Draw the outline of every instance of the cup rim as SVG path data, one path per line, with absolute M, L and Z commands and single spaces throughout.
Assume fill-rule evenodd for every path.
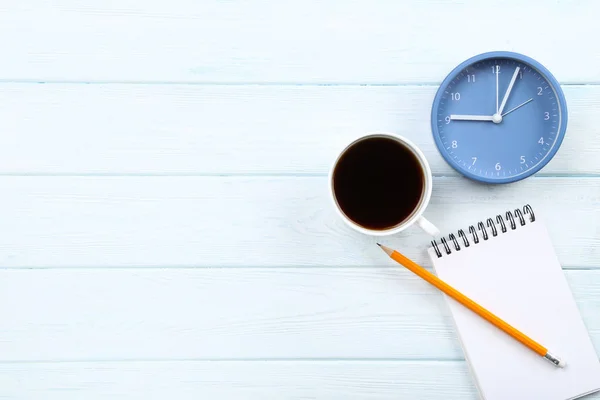
M 328 176 L 329 196 L 337 213 L 346 224 L 355 230 L 361 233 L 372 236 L 389 236 L 403 231 L 414 224 L 422 215 L 430 200 L 432 191 L 432 173 L 429 164 L 422 151 L 417 147 L 415 143 L 403 136 L 389 132 L 381 132 L 377 131 L 367 133 L 356 138 L 346 144 L 336 157 L 330 168 Z M 366 228 L 356 223 L 344 214 L 339 205 L 336 199 L 333 188 L 333 173 L 337 164 L 342 156 L 350 147 L 363 140 L 374 137 L 385 137 L 393 139 L 405 145 L 417 156 L 424 171 L 425 177 L 425 190 L 421 201 L 418 207 L 409 218 L 404 221 L 399 225 L 383 230 L 374 230 Z

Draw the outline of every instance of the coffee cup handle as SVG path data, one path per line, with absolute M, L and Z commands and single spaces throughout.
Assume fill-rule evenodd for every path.
M 440 235 L 440 233 L 439 229 L 425 218 L 421 216 L 416 221 L 420 228 L 422 229 L 428 234 L 435 237 Z

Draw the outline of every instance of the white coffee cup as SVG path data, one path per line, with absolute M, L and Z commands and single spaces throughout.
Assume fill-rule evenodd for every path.
M 430 167 L 424 155 L 416 145 L 409 140 L 401 136 L 395 134 L 382 132 L 374 132 L 358 138 L 347 145 L 338 155 L 330 170 L 328 179 L 329 185 L 330 197 L 338 214 L 346 224 L 355 230 L 364 234 L 376 236 L 383 236 L 392 235 L 403 231 L 416 223 L 421 228 L 427 233 L 432 236 L 437 236 L 440 232 L 433 224 L 423 217 L 424 212 L 429 203 L 432 190 L 432 175 Z M 338 203 L 334 189 L 334 172 L 337 165 L 341 158 L 351 147 L 364 140 L 377 137 L 395 140 L 411 151 L 416 157 L 422 169 L 424 180 L 424 188 L 422 192 L 420 200 L 410 215 L 398 224 L 386 229 L 380 230 L 366 228 L 354 221 L 346 215 Z

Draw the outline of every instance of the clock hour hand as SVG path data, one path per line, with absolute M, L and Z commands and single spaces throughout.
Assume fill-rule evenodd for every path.
M 493 121 L 493 116 L 485 115 L 461 115 L 451 114 L 450 116 L 450 120 L 474 121 Z
M 502 115 L 502 113 L 515 83 L 517 77 L 520 70 L 520 66 L 517 66 L 514 72 L 506 92 L 504 96 L 500 106 L 497 112 L 498 115 Z

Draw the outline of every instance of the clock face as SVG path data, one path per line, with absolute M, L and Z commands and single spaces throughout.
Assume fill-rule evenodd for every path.
M 442 155 L 451 166 L 469 178 L 489 183 L 505 183 L 520 180 L 538 171 L 549 162 L 559 148 L 565 133 L 567 119 L 566 102 L 558 82 L 542 65 L 523 55 L 506 52 L 494 52 L 476 56 L 460 65 L 444 80 L 436 95 L 432 111 L 432 128 L 435 141 Z

